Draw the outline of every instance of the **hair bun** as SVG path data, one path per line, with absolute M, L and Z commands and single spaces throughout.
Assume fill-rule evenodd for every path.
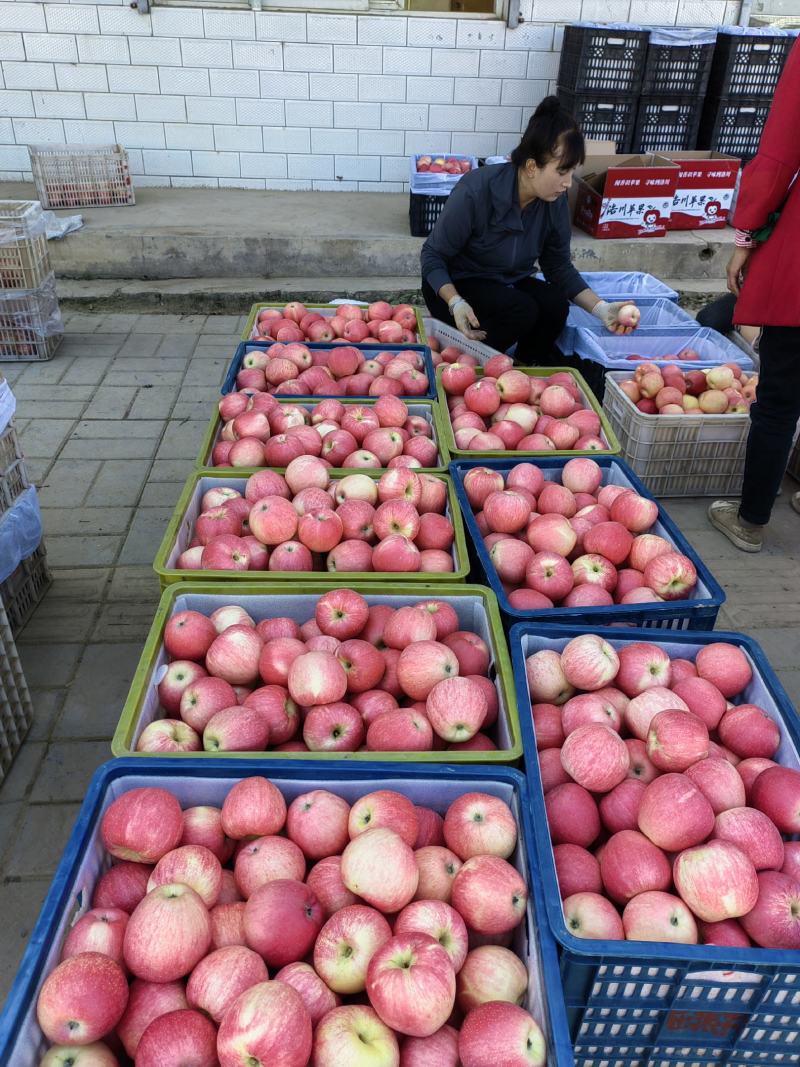
M 551 95 L 542 99 L 538 105 L 534 113 L 534 118 L 551 118 L 558 114 L 562 107 L 562 105 L 557 96 Z

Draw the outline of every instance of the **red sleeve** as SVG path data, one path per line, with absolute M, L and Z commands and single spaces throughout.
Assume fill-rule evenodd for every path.
M 800 92 L 800 38 L 793 46 L 775 92 L 767 120 L 765 124 L 757 155 L 744 169 L 734 219 L 734 227 L 753 231 L 766 224 L 770 214 L 780 208 L 795 176 L 800 170 Z

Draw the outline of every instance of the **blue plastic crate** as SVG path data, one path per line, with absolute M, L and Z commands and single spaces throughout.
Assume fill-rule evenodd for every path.
M 511 459 L 495 460 L 477 459 L 452 461 L 450 469 L 469 541 L 478 566 L 497 597 L 503 616 L 511 622 L 532 621 L 563 625 L 625 625 L 675 629 L 713 630 L 719 610 L 726 598 L 723 590 L 698 555 L 660 504 L 658 518 L 651 531 L 665 538 L 675 545 L 676 550 L 690 558 L 697 570 L 698 582 L 693 598 L 680 601 L 585 608 L 558 607 L 526 612 L 511 605 L 483 542 L 464 488 L 464 476 L 471 467 L 486 467 L 506 474 L 521 460 Z M 604 471 L 603 484 L 613 484 L 632 489 L 644 497 L 655 499 L 627 464 L 615 457 L 592 457 Z M 560 473 L 569 458 L 545 458 L 533 459 L 547 480 L 560 480 Z
M 639 306 L 643 306 L 644 301 L 653 298 L 664 298 L 677 303 L 680 294 L 651 274 L 640 272 L 589 272 L 581 271 L 581 275 L 587 285 L 602 298 L 608 301 L 618 301 L 633 298 Z M 535 276 L 543 281 L 544 275 L 540 273 Z
M 391 351 L 402 357 L 403 353 L 414 352 L 421 355 L 430 387 L 426 393 L 405 398 L 415 400 L 433 400 L 436 396 L 435 377 L 430 348 L 424 345 L 399 345 L 395 344 L 377 345 L 354 344 L 350 346 L 364 353 L 367 359 L 373 358 L 378 352 Z M 241 367 L 244 356 L 247 352 L 260 349 L 265 350 L 277 342 L 244 341 L 239 344 L 227 372 L 221 391 L 222 396 L 237 390 L 236 377 Z M 367 395 L 342 397 L 333 394 L 297 396 L 279 394 L 278 398 L 301 401 L 310 400 L 318 401 L 328 398 L 362 400 L 375 400 L 376 397 Z M 311 351 L 329 351 L 337 346 L 324 343 L 303 343 Z
M 664 297 L 650 298 L 640 308 L 641 318 L 634 335 L 639 336 L 641 331 L 667 326 L 672 327 L 688 328 L 693 332 L 698 330 L 697 321 L 674 302 Z M 586 329 L 598 333 L 608 333 L 604 325 L 589 312 L 575 305 L 570 305 L 567 325 Z
M 99 767 L 92 780 L 0 1018 L 0 1063 L 7 1067 L 37 1067 L 47 1045 L 36 1021 L 35 1004 L 42 981 L 57 963 L 64 936 L 72 923 L 89 908 L 93 886 L 109 862 L 99 838 L 100 819 L 111 801 L 126 791 L 148 785 L 170 788 L 185 807 L 200 804 L 219 805 L 232 784 L 249 775 L 263 775 L 276 783 L 288 800 L 310 789 L 327 788 L 352 801 L 375 788 L 398 789 L 416 802 L 443 811 L 452 800 L 466 792 L 479 791 L 503 798 L 514 810 L 520 830 L 518 848 L 510 861 L 526 874 L 531 894 L 526 920 L 518 929 L 515 947 L 525 957 L 531 977 L 526 1005 L 543 1024 L 549 1048 L 548 1067 L 574 1067 L 559 976 L 556 948 L 546 921 L 541 881 L 532 858 L 534 845 L 526 780 L 520 772 L 506 768 L 460 768 L 444 765 L 435 770 L 415 763 L 402 767 L 383 762 L 361 767 L 346 761 L 329 762 L 323 770 L 298 760 L 280 764 L 266 760 L 237 761 L 209 760 L 200 765 L 178 760 L 118 759 Z
M 545 648 L 559 651 L 574 637 L 586 632 L 586 628 L 519 624 L 511 628 L 510 643 L 523 738 L 538 864 L 543 883 L 548 920 L 559 947 L 560 970 L 577 1067 L 603 1063 L 610 1067 L 648 1067 L 652 1065 L 739 1064 L 786 1064 L 800 1062 L 800 953 L 784 950 L 734 949 L 711 946 L 580 939 L 569 933 L 565 925 L 545 810 L 525 666 L 526 657 Z M 780 725 L 782 741 L 775 760 L 787 766 L 800 767 L 800 740 L 795 709 L 757 642 L 741 634 L 682 632 L 657 637 L 655 642 L 672 656 L 693 659 L 704 645 L 723 640 L 738 645 L 750 661 L 754 677 L 744 692 L 744 701 L 757 703 Z M 591 629 L 617 648 L 628 642 L 653 641 L 654 635 L 635 630 Z
M 751 358 L 739 347 L 721 334 L 709 328 L 695 326 L 694 330 L 679 326 L 663 326 L 622 336 L 580 328 L 576 330 L 574 341 L 576 355 L 600 364 L 606 369 L 623 370 L 635 370 L 637 362 L 644 361 L 674 363 L 685 371 L 732 361 L 751 374 L 755 369 Z M 686 348 L 694 349 L 700 356 L 699 360 L 682 360 L 676 357 Z M 630 360 L 630 356 L 639 356 L 640 360 Z

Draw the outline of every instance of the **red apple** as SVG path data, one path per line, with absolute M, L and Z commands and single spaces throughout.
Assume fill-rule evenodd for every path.
M 87 1045 L 100 1039 L 117 1025 L 124 1012 L 128 999 L 128 987 L 123 968 L 109 956 L 96 952 L 86 952 L 60 962 L 45 979 L 38 996 L 36 1007 L 37 1020 L 44 1034 L 51 1042 L 68 1046 Z
M 490 1064 L 502 1064 L 506 1067 L 542 1067 L 547 1061 L 547 1048 L 541 1028 L 529 1013 L 515 1004 L 491 1002 L 476 1007 L 469 1012 L 459 1033 L 458 1052 L 462 1067 L 486 1067 Z
M 391 929 L 385 918 L 375 909 L 359 904 L 354 904 L 340 909 L 326 921 L 316 941 L 313 952 L 314 969 L 331 991 L 340 994 L 352 994 L 365 990 L 368 965 L 377 950 L 391 939 Z
M 666 851 L 679 851 L 699 844 L 712 832 L 715 817 L 710 802 L 686 775 L 668 773 L 657 778 L 648 785 L 641 802 L 638 821 L 639 829 L 656 845 Z
M 462 916 L 469 927 L 477 933 L 493 935 L 505 933 L 513 929 L 522 921 L 527 903 L 527 888 L 524 880 L 517 870 L 505 860 L 495 856 L 479 856 L 469 859 L 460 869 L 453 881 L 451 903 Z
M 629 901 L 623 913 L 623 921 L 625 936 L 628 940 L 668 942 L 686 944 L 696 944 L 698 940 L 698 933 L 695 921 L 689 909 L 678 897 L 666 892 L 653 891 L 639 894 Z
M 101 823 L 101 837 L 106 850 L 119 859 L 145 863 L 156 863 L 160 858 L 178 845 L 183 831 L 183 813 L 175 796 L 167 790 L 155 787 L 145 787 L 128 791 L 113 801 L 104 814 Z
M 281 967 L 304 958 L 312 947 L 323 924 L 323 912 L 319 902 L 311 890 L 301 882 L 293 879 L 277 879 L 260 885 L 247 900 L 244 916 L 244 930 L 248 946 L 252 948 L 264 959 L 268 966 Z
M 387 828 L 375 828 L 362 833 L 349 843 L 342 854 L 341 866 L 342 880 L 347 888 L 373 906 L 387 913 L 397 912 L 412 900 L 417 888 L 419 875 L 412 849 L 397 833 Z
M 282 1067 L 307 1067 L 312 1049 L 312 1026 L 310 1016 L 299 994 L 287 984 L 275 980 L 255 985 L 240 995 L 225 1014 L 217 1036 L 217 1052 L 221 1067 L 245 1067 L 249 1064 L 262 1063 Z

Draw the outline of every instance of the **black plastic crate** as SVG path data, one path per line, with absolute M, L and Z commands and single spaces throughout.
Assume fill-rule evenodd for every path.
M 664 96 L 660 94 L 651 96 L 644 95 L 640 98 L 632 149 L 636 153 L 661 153 L 671 151 L 683 151 L 695 148 L 702 114 L 702 100 L 695 95 L 673 96 Z
M 409 215 L 410 234 L 414 236 L 427 237 L 431 232 L 447 200 L 447 195 L 429 195 L 410 192 Z
M 783 34 L 733 34 L 722 31 L 718 36 L 710 76 L 708 90 L 711 97 L 772 97 L 789 53 L 797 38 Z
M 675 95 L 696 94 L 702 96 L 706 91 L 711 71 L 715 47 L 713 43 L 701 44 L 691 43 L 684 45 L 664 45 L 651 43 L 648 49 L 641 93 L 649 95 Z
M 577 24 L 565 27 L 558 78 L 558 84 L 569 92 L 635 93 L 640 90 L 644 71 L 649 37 L 649 31 L 610 25 L 606 26 Z
M 560 85 L 557 89 L 557 96 L 563 105 L 574 117 L 585 136 L 595 140 L 612 141 L 616 143 L 618 153 L 626 153 L 631 151 L 636 120 L 637 98 L 635 94 L 611 93 L 574 93 Z
M 770 110 L 770 101 L 759 98 L 724 97 L 720 98 L 708 97 L 705 102 L 698 140 L 698 147 L 728 154 L 747 162 L 756 154 L 765 122 Z

